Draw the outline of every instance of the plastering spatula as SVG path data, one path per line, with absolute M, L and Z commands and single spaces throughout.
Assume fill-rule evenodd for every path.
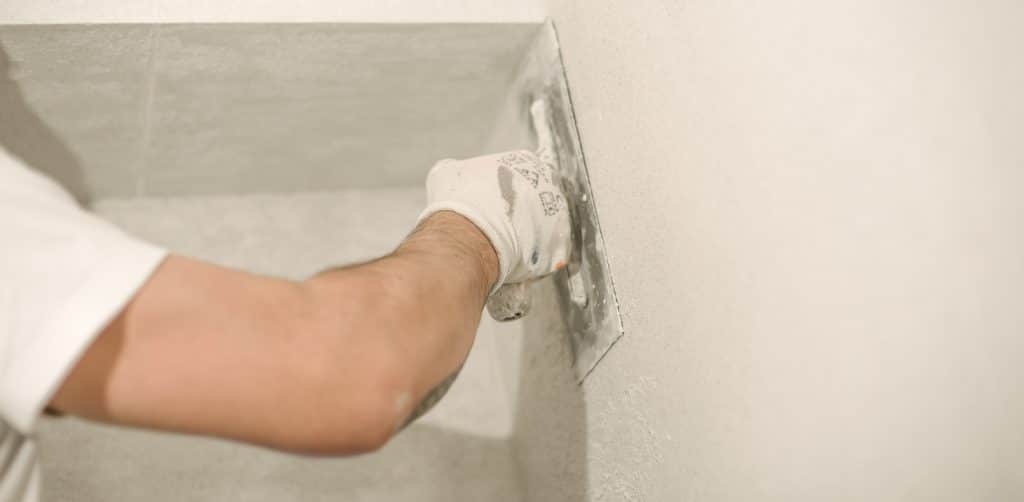
M 554 167 L 568 204 L 572 220 L 573 247 L 569 265 L 555 276 L 561 313 L 569 335 L 577 381 L 582 382 L 603 356 L 623 334 L 620 315 L 588 173 L 586 167 L 554 26 L 549 20 L 539 32 L 520 70 L 520 74 L 528 93 L 525 106 L 529 106 L 530 122 L 536 139 L 538 158 Z M 502 286 L 488 301 L 488 312 L 496 319 L 501 321 L 517 319 L 528 313 L 532 300 L 531 283 Z

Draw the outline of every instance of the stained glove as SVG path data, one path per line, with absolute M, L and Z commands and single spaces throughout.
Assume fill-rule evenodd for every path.
M 496 252 L 499 262 L 498 278 L 491 291 L 492 295 L 502 285 L 520 283 L 545 276 L 565 266 L 568 261 L 571 247 L 570 220 L 567 203 L 556 181 L 553 167 L 528 151 L 512 151 L 462 160 L 447 159 L 438 162 L 429 173 L 426 184 L 428 205 L 419 218 L 420 222 L 437 211 L 448 210 L 458 213 L 475 224 L 489 240 Z

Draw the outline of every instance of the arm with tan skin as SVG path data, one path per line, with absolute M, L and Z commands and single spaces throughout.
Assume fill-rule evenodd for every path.
M 169 257 L 83 356 L 50 403 L 61 412 L 110 423 L 223 437 L 290 451 L 318 454 L 351 454 L 377 449 L 403 425 L 433 388 L 457 371 L 470 349 L 487 293 L 496 278 L 498 267 L 495 251 L 475 225 L 453 212 L 439 212 L 424 221 L 394 253 L 370 263 L 326 271 L 302 283 L 266 278 L 175 256 Z
M 554 272 L 566 262 L 569 245 L 568 210 L 554 181 L 553 169 L 531 153 L 520 151 L 438 163 L 427 178 L 428 205 L 416 230 L 391 254 L 370 263 L 326 271 L 302 283 L 263 277 L 174 256 L 166 260 L 84 354 L 51 401 L 52 409 L 104 422 L 229 438 L 290 451 L 321 454 L 350 454 L 378 449 L 399 429 L 423 413 L 444 394 L 469 352 L 487 295 L 500 284 L 530 280 Z

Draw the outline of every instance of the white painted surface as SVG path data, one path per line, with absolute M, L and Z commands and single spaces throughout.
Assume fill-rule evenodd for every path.
M 551 0 L 551 11 L 559 31 L 627 332 L 579 391 L 568 385 L 543 334 L 527 333 L 521 394 L 519 444 L 532 500 L 1019 500 L 1024 498 L 1024 324 L 1024 168 L 1020 126 L 1024 117 L 1023 3 L 1015 2 L 838 1 L 830 2 L 593 2 Z
M 105 23 L 251 22 L 535 22 L 543 19 L 541 0 L 300 0 L 284 2 L 272 0 L 193 0 L 181 1 L 159 0 L 58 0 L 48 1 L 26 0 L 0 0 L 0 24 Z

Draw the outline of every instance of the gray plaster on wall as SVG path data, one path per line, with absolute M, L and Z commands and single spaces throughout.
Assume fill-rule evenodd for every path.
M 145 122 L 142 111 L 145 106 L 149 28 L 138 26 L 0 26 L 0 143 L 34 167 L 55 177 L 81 198 L 105 194 L 134 194 L 137 182 L 136 170 L 144 140 Z
M 98 197 L 156 194 L 272 192 L 418 184 L 437 158 L 478 155 L 497 112 L 505 87 L 537 25 L 533 24 L 190 24 L 186 25 L 38 25 L 0 26 L 0 49 L 10 61 L 7 102 L 22 105 L 46 123 L 71 155 L 62 170 L 82 170 L 86 193 Z M 38 140 L 26 147 L 31 155 L 43 147 Z
M 305 458 L 223 441 L 133 430 L 116 429 L 73 420 L 59 422 L 51 419 L 44 422 L 40 456 L 45 468 L 43 496 L 47 502 L 174 502 L 184 500 L 199 502 L 304 502 L 313 501 L 380 502 L 469 502 L 486 501 L 518 502 L 520 498 L 518 469 L 507 441 L 472 436 L 428 425 L 414 425 L 377 453 L 345 459 Z
M 332 25 L 304 24 L 300 25 L 174 25 L 159 28 L 155 52 L 151 144 L 147 151 L 145 183 L 147 193 L 229 193 L 374 186 L 419 185 L 434 160 L 476 155 L 495 114 L 502 89 L 535 27 L 528 25 Z

